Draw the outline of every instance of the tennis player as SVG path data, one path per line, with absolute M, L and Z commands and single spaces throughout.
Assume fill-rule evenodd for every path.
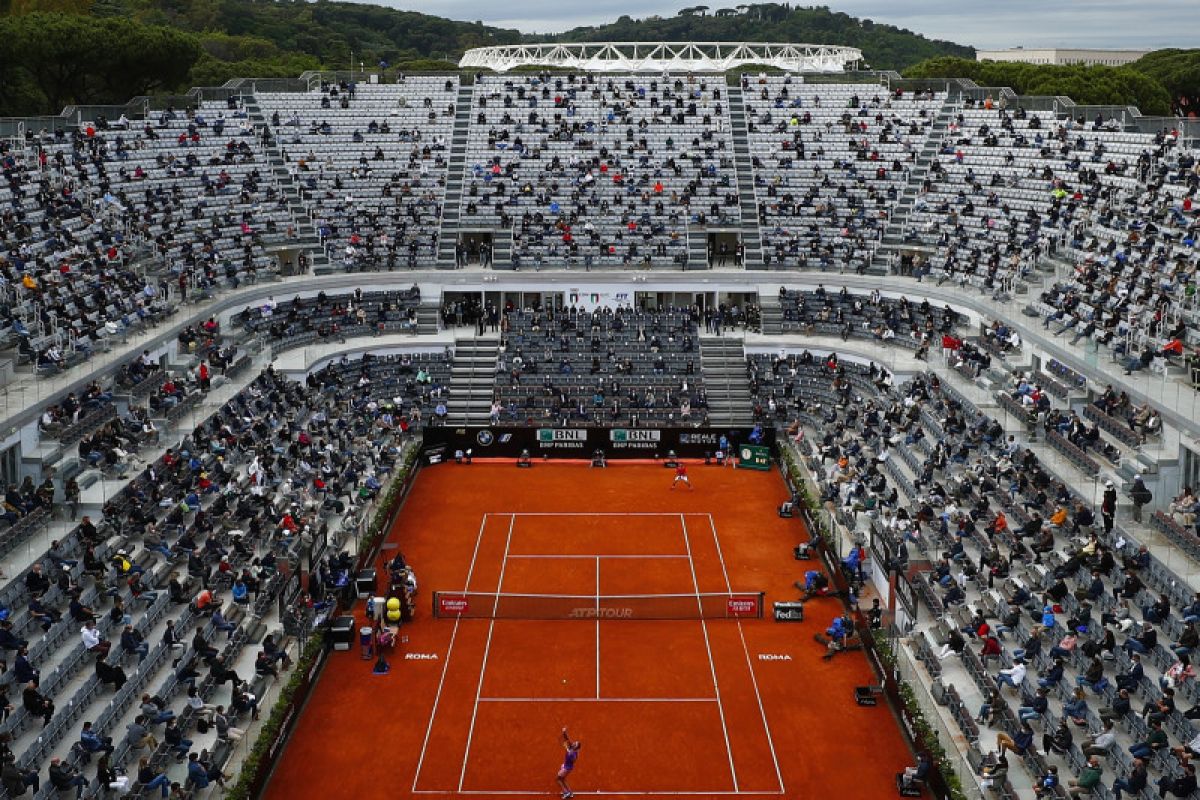
M 682 482 L 687 485 L 689 489 L 694 489 L 688 477 L 686 465 L 682 462 L 679 462 L 676 467 L 674 479 L 671 488 L 673 491 L 678 483 Z
M 581 746 L 581 741 L 571 741 L 566 726 L 562 730 L 562 741 L 565 752 L 564 760 L 557 774 L 557 782 L 561 788 L 561 797 L 566 800 L 575 796 L 567 784 L 567 779 L 575 766 Z

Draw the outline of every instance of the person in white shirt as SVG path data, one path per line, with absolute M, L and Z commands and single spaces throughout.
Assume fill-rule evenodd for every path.
M 1000 670 L 997 676 L 997 683 L 1002 688 L 1006 684 L 1020 691 L 1023 682 L 1027 673 L 1027 669 L 1023 659 L 1016 659 L 1012 667 Z
M 95 622 L 89 620 L 81 630 L 81 638 L 84 646 L 87 651 L 97 654 L 101 659 L 106 657 L 111 647 L 111 643 L 105 640 L 96 627 Z
M 1114 724 L 1112 719 L 1105 719 L 1103 731 L 1088 737 L 1082 748 L 1085 755 L 1090 756 L 1106 756 L 1110 754 L 1110 748 L 1117 738 L 1113 729 Z

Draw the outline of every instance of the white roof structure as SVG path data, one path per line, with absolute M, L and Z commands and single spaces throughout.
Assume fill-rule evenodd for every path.
M 768 65 L 790 72 L 842 72 L 863 58 L 860 49 L 840 46 L 782 43 L 707 42 L 599 42 L 595 43 L 557 43 L 510 45 L 476 48 L 466 51 L 458 65 L 463 68 L 484 68 L 500 72 L 523 66 L 557 67 L 597 72 L 722 72 L 742 66 Z

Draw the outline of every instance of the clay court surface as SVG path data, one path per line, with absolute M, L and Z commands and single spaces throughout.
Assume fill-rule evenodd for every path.
M 398 647 L 388 675 L 374 676 L 357 648 L 333 654 L 269 783 L 268 798 L 511 797 L 557 795 L 554 777 L 562 758 L 561 727 L 584 742 L 571 785 L 578 796 L 790 797 L 884 798 L 896 795 L 892 776 L 912 758 L 887 707 L 856 707 L 852 688 L 875 680 L 861 651 L 822 661 L 823 648 L 812 639 L 841 609 L 834 599 L 812 600 L 802 623 L 776 623 L 769 619 L 595 620 L 433 619 L 433 590 L 531 594 L 626 595 L 765 591 L 767 603 L 797 597 L 792 583 L 817 562 L 794 562 L 790 549 L 802 537 L 798 520 L 777 518 L 774 510 L 788 494 L 779 475 L 696 464 L 689 472 L 696 491 L 670 490 L 672 472 L 659 466 L 613 466 L 601 471 L 581 465 L 449 465 L 422 471 L 388 541 L 400 545 L 420 582 L 419 619 L 403 631 L 409 640 Z

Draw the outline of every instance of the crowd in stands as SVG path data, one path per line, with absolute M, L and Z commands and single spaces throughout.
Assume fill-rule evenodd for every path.
M 1160 788 L 1166 796 L 1189 797 L 1193 790 L 1200 694 L 1191 660 L 1199 642 L 1200 598 L 1116 523 L 1118 491 L 1110 480 L 1098 508 L 1042 463 L 1035 452 L 936 375 L 927 374 L 895 387 L 885 371 L 836 357 L 757 356 L 750 366 L 752 379 L 794 383 L 789 432 L 809 456 L 823 495 L 852 531 L 873 530 L 936 620 L 934 625 L 913 635 L 912 649 L 932 678 L 943 677 L 943 699 L 969 744 L 968 758 L 982 786 L 1002 796 L 1018 796 L 1009 779 L 1022 767 L 1039 797 L 1108 795 L 1117 789 L 1139 796 L 1140 787 Z M 1097 423 L 1053 407 L 1050 395 L 1020 375 L 1005 396 L 1031 410 L 1038 435 L 1058 434 L 1081 445 L 1104 440 Z M 1186 489 L 1174 507 L 1182 519 L 1195 508 L 1195 499 Z M 1140 477 L 1129 491 L 1136 515 L 1142 501 Z M 1104 409 L 1119 409 L 1119 395 L 1109 391 L 1100 402 Z
M 462 225 L 485 225 L 513 233 L 513 267 L 686 265 L 688 229 L 713 224 L 737 226 L 741 219 L 724 82 L 697 76 L 622 76 L 545 74 L 525 77 L 483 76 L 475 86 L 462 201 Z
M 236 319 L 246 330 L 266 333 L 270 342 L 280 349 L 333 339 L 340 340 L 353 336 L 376 335 L 392 331 L 415 331 L 421 291 L 414 285 L 410 290 L 365 292 L 360 288 L 348 294 L 329 296 L 323 291 L 312 297 L 303 298 L 298 296 L 281 304 L 270 297 L 258 304 L 245 309 Z
M 407 76 L 399 84 L 325 84 L 313 92 L 261 92 L 256 95 L 293 181 L 314 213 L 319 236 L 336 264 L 347 270 L 413 267 L 430 263 L 436 258 L 438 229 L 445 192 L 449 140 L 454 120 L 459 79 L 433 76 Z
M 859 272 L 866 268 L 945 98 L 945 93 L 914 93 L 874 86 L 804 83 L 791 76 L 761 76 L 742 80 L 765 264 L 824 270 L 853 265 Z
M 287 583 L 275 566 L 305 542 L 326 541 L 326 529 L 378 493 L 395 464 L 410 416 L 395 400 L 391 371 L 402 360 L 369 358 L 332 364 L 297 384 L 268 369 L 165 452 L 148 456 L 155 443 L 137 423 L 154 425 L 138 407 L 80 440 L 80 461 L 107 461 L 115 452 L 129 462 L 147 465 L 104 505 L 99 520 L 88 515 L 0 590 L 0 768 L 0 782 L 12 797 L 46 785 L 74 793 L 152 791 L 179 796 L 229 779 L 223 766 L 248 719 L 258 717 L 258 700 L 268 683 L 291 665 L 286 643 L 258 621 Z M 316 566 L 308 595 L 296 599 L 297 616 L 310 622 L 353 584 L 345 556 L 331 555 Z M 43 485 L 9 486 L 5 505 L 16 518 L 49 511 L 55 504 L 55 482 L 48 477 Z M 122 367 L 119 374 L 134 385 L 161 380 L 164 371 L 146 353 Z M 71 396 L 55 407 L 53 424 L 64 426 L 88 410 Z M 252 666 L 239 653 L 261 644 Z
M 77 128 L 27 133 L 25 141 L 0 143 L 0 158 L 5 178 L 0 188 L 4 222 L 0 236 L 0 288 L 5 293 L 4 326 L 24 357 L 48 371 L 64 368 L 105 345 L 105 340 L 171 314 L 171 292 L 183 301 L 190 291 L 205 294 L 223 282 L 235 286 L 273 263 L 263 250 L 264 238 L 285 233 L 287 213 L 280 190 L 263 174 L 265 164 L 244 110 L 232 99 L 182 111 L 164 110 L 136 124 L 125 119 L 110 123 L 101 118 Z M 149 277 L 144 264 L 159 275 Z
M 817 288 L 811 291 L 790 290 L 782 286 L 779 293 L 783 331 L 796 330 L 806 333 L 822 335 L 840 335 L 844 341 L 851 338 L 866 338 L 886 344 L 897 344 L 916 350 L 923 357 L 940 336 L 949 333 L 960 317 L 948 305 L 936 310 L 927 298 L 913 304 L 904 295 L 897 300 L 883 297 L 878 289 L 866 295 L 851 292 L 844 286 L 836 293 L 831 293 L 820 283 Z
M 699 309 L 677 308 L 643 311 L 623 307 L 582 311 L 572 307 L 566 310 L 507 310 L 501 319 L 502 349 L 496 365 L 497 385 L 490 414 L 493 424 L 597 424 L 622 423 L 634 425 L 703 424 L 708 415 L 708 401 L 699 366 Z

